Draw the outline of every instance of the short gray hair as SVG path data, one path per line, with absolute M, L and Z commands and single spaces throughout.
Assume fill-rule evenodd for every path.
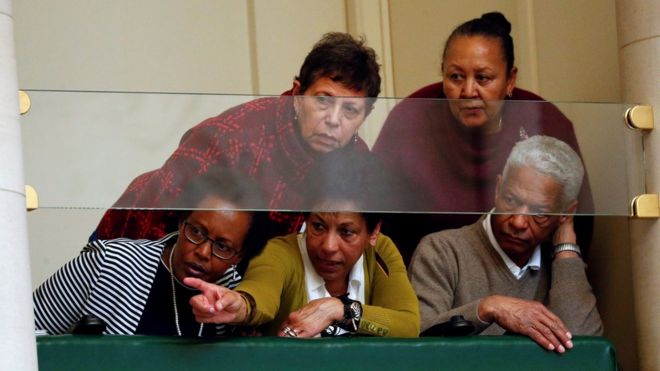
M 530 167 L 543 174 L 551 177 L 557 181 L 562 187 L 562 207 L 566 207 L 571 201 L 576 200 L 582 184 L 584 173 L 584 167 L 581 159 L 577 153 L 566 143 L 555 138 L 547 136 L 537 135 L 524 140 L 516 144 L 508 158 L 503 171 L 503 178 L 506 179 L 510 168 Z

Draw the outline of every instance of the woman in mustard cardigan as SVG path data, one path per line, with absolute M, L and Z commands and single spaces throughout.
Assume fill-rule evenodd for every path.
M 258 327 L 262 334 L 297 337 L 368 335 L 374 336 L 417 337 L 419 330 L 419 311 L 418 302 L 407 276 L 405 265 L 396 247 L 389 238 L 380 233 L 380 215 L 364 210 L 384 210 L 392 206 L 382 203 L 397 198 L 389 190 L 392 180 L 386 179 L 382 169 L 369 154 L 352 154 L 328 155 L 309 177 L 307 204 L 313 211 L 306 216 L 306 231 L 270 240 L 262 253 L 251 261 L 241 284 L 232 290 L 195 279 L 186 279 L 185 283 L 203 292 L 190 300 L 197 321 L 204 323 L 227 323 Z

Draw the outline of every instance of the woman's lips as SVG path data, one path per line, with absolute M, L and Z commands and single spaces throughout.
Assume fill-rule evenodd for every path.
M 200 278 L 206 275 L 207 273 L 206 269 L 200 265 L 195 263 L 191 263 L 186 265 L 186 274 L 191 277 Z
M 463 107 L 459 110 L 468 114 L 476 114 L 480 113 L 484 111 L 484 107 L 473 106 L 471 107 Z
M 327 272 L 332 272 L 336 271 L 340 268 L 342 264 L 339 262 L 329 260 L 319 259 L 317 261 L 317 267 L 320 271 Z
M 335 137 L 325 134 L 317 134 L 316 137 L 318 142 L 319 142 L 324 145 L 331 147 L 333 147 L 337 145 L 338 141 Z

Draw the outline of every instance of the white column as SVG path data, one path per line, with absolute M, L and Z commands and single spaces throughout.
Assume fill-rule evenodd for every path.
M 655 129 L 645 137 L 645 154 L 647 182 L 647 193 L 660 194 L 660 2 L 656 0 L 616 0 L 622 95 L 624 102 L 644 104 L 653 106 L 655 117 Z M 658 352 L 660 343 L 660 219 L 652 220 L 632 220 L 630 224 L 634 295 L 637 321 L 639 366 L 641 370 L 660 370 L 660 359 Z M 625 319 L 621 319 L 621 325 L 625 326 Z
M 13 19 L 10 0 L 0 0 L 0 296 L 3 302 L 0 306 L 0 370 L 38 370 L 37 361 L 31 293 L 30 272 L 22 160 L 21 133 L 19 123 L 19 113 L 16 62 L 14 48 Z

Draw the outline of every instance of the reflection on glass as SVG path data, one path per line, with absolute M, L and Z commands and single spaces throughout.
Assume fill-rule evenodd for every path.
M 579 152 L 585 164 L 588 178 L 580 197 L 579 214 L 628 215 L 631 197 L 644 192 L 643 159 L 640 133 L 624 126 L 622 116 L 628 105 L 594 103 L 505 102 L 499 130 L 486 136 L 457 125 L 450 117 L 449 101 L 437 99 L 377 99 L 374 109 L 361 126 L 350 122 L 353 111 L 361 112 L 362 99 L 246 96 L 174 94 L 31 91 L 32 111 L 22 118 L 26 181 L 38 190 L 42 208 L 86 208 L 165 209 L 185 207 L 172 202 L 189 179 L 214 167 L 236 168 L 256 180 L 261 186 L 265 201 L 246 208 L 285 211 L 310 209 L 303 201 L 309 173 L 323 153 L 336 150 L 365 152 L 370 148 L 394 179 L 389 186 L 399 187 L 397 193 L 364 211 L 388 211 L 410 213 L 480 214 L 493 208 L 496 180 L 513 145 L 524 138 L 544 134 L 563 140 Z M 300 121 L 304 115 L 315 117 L 303 128 Z M 317 109 L 296 112 L 295 107 L 308 105 Z

